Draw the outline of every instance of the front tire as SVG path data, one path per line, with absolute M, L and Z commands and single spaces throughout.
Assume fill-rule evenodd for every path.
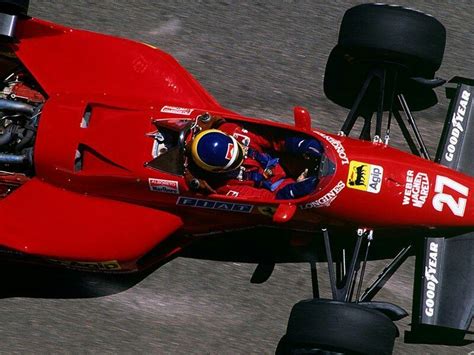
M 16 15 L 27 16 L 29 5 L 29 0 L 0 0 L 0 12 L 12 15 Z
M 431 16 L 419 11 L 398 6 L 381 4 L 361 4 L 346 11 L 340 27 L 338 44 L 353 53 L 368 57 L 372 60 L 385 60 L 397 62 L 409 68 L 413 75 L 421 76 L 427 71 L 431 73 L 438 70 L 442 62 L 446 40 L 446 31 L 444 27 L 438 20 Z
M 357 304 L 317 299 L 312 299 L 299 302 L 292 309 L 289 320 L 286 335 L 281 339 L 276 354 L 338 354 L 342 353 L 361 354 L 391 354 L 393 349 L 398 330 L 394 323 L 385 315 L 378 311 L 366 308 Z
M 430 88 L 425 87 L 410 80 L 411 76 L 432 79 L 442 63 L 446 40 L 446 31 L 443 25 L 433 17 L 418 11 L 398 6 L 378 4 L 362 4 L 349 9 L 344 15 L 340 28 L 337 46 L 332 50 L 327 62 L 324 80 L 324 91 L 327 97 L 338 105 L 351 109 L 354 102 L 371 68 L 378 67 L 385 67 L 396 68 L 398 75 L 397 81 L 398 90 L 396 94 L 403 93 L 412 111 L 418 111 L 431 107 L 437 103 L 436 93 Z M 367 101 L 373 106 L 378 104 L 378 91 L 371 91 L 368 95 Z M 386 89 L 384 110 L 390 109 L 391 91 Z M 394 79 L 387 79 L 386 87 L 394 86 Z

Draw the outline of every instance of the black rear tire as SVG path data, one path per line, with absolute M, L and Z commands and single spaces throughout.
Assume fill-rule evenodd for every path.
M 398 330 L 394 323 L 385 315 L 378 311 L 355 304 L 326 300 L 312 299 L 299 302 L 292 309 L 289 320 L 286 334 L 282 339 L 277 349 L 277 354 L 310 353 L 330 354 L 334 353 L 367 354 L 391 354 L 393 349 Z
M 6 13 L 12 15 L 16 15 L 27 16 L 29 5 L 29 0 L 0 0 L 0 12 L 2 13 Z

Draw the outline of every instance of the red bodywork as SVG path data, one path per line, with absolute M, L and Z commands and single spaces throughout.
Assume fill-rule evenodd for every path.
M 11 45 L 13 51 L 42 88 L 46 97 L 37 134 L 34 152 L 35 176 L 29 179 L 8 176 L 0 178 L 6 186 L 23 184 L 0 202 L 3 223 L 0 245 L 10 250 L 69 266 L 95 265 L 104 270 L 136 270 L 146 266 L 138 261 L 155 248 L 153 263 L 162 261 L 202 238 L 222 232 L 261 226 L 275 226 L 289 230 L 317 231 L 332 226 L 345 230 L 368 228 L 388 230 L 395 238 L 401 229 L 432 235 L 452 228 L 471 230 L 474 226 L 474 209 L 470 199 L 474 179 L 440 165 L 379 143 L 357 140 L 310 129 L 308 113 L 299 108 L 295 110 L 295 126 L 241 116 L 222 107 L 201 87 L 199 83 L 168 54 L 146 45 L 122 39 L 69 28 L 35 19 L 20 20 L 17 31 L 18 42 Z M 304 198 L 290 201 L 256 200 L 216 195 L 199 195 L 189 189 L 182 175 L 151 168 L 145 164 L 152 160 L 155 140 L 148 134 L 156 131 L 156 122 L 161 120 L 191 122 L 204 112 L 274 132 L 309 135 L 323 142 L 327 157 L 336 168 L 322 178 L 315 192 Z M 79 149 L 83 160 L 79 170 L 75 163 Z M 31 211 L 27 223 L 21 223 L 25 211 Z M 87 113 L 91 120 L 83 124 Z

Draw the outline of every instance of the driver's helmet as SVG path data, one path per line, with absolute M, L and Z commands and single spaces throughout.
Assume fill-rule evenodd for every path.
M 191 154 L 194 162 L 201 168 L 207 171 L 216 173 L 230 171 L 237 169 L 242 163 L 244 159 L 244 153 L 243 148 L 239 142 L 233 137 L 217 129 L 210 129 L 200 132 L 193 140 L 191 146 Z

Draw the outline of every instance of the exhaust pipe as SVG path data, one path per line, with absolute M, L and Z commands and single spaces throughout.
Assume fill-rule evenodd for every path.
M 34 112 L 34 108 L 33 106 L 26 103 L 4 99 L 0 99 L 0 110 L 15 111 L 30 114 L 32 115 Z
M 4 164 L 13 165 L 22 165 L 28 162 L 29 162 L 29 157 L 26 155 L 18 155 L 12 154 L 0 153 L 0 165 L 6 165 Z

